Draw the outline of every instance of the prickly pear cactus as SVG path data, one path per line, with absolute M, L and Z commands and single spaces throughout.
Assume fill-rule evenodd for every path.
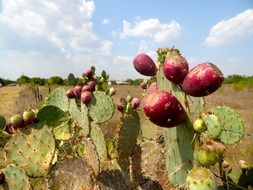
M 207 133 L 210 137 L 214 139 L 220 136 L 222 129 L 222 127 L 219 119 L 216 115 L 212 114 L 208 114 L 203 117 L 203 118 L 205 125 L 207 128 Z
M 51 167 L 51 163 L 54 157 L 55 149 L 55 140 L 53 135 L 50 129 L 45 126 L 38 124 L 31 128 L 24 128 L 14 135 L 11 138 L 5 145 L 4 148 L 6 154 L 6 158 L 5 162 L 9 164 L 15 164 L 25 170 L 29 176 L 39 177 L 44 176 L 48 173 Z
M 158 49 L 158 58 L 160 67 L 158 68 L 157 77 L 157 81 L 158 89 L 170 91 L 180 102 L 184 107 L 185 111 L 187 111 L 188 118 L 186 122 L 178 126 L 168 129 L 164 129 L 164 140 L 166 152 L 166 168 L 168 172 L 169 180 L 173 185 L 181 187 L 185 185 L 186 178 L 189 170 L 193 167 L 194 149 L 194 144 L 192 143 L 194 136 L 194 132 L 192 126 L 192 122 L 198 117 L 200 113 L 203 108 L 203 98 L 195 98 L 188 96 L 181 90 L 179 86 L 168 81 L 165 77 L 163 73 L 161 60 L 164 60 L 166 55 L 170 53 L 171 49 Z
M 244 128 L 244 124 L 237 113 L 235 111 L 228 107 L 224 106 L 217 106 L 212 110 L 213 112 L 220 120 L 222 128 L 221 135 L 220 133 L 219 139 L 225 144 L 234 144 L 241 140 L 242 136 L 243 138 Z
M 6 121 L 4 117 L 0 115 L 0 130 L 4 128 L 6 124 Z
M 21 190 L 19 189 L 26 190 L 30 190 L 31 188 L 29 181 L 29 179 L 24 170 L 13 164 L 11 164 L 2 170 L 2 171 L 5 177 L 5 180 L 8 186 L 8 189 L 11 190 Z
M 95 123 L 102 123 L 110 119 L 112 116 L 114 112 L 115 108 L 112 98 L 108 95 L 107 96 L 104 92 L 100 92 L 98 91 L 93 93 L 93 98 L 91 103 L 89 107 L 89 114 L 92 119 Z
M 65 94 L 65 89 L 63 88 L 58 88 L 51 92 L 48 98 L 48 105 L 51 105 L 56 106 L 63 110 L 63 111 L 67 111 L 68 109 L 68 99 Z

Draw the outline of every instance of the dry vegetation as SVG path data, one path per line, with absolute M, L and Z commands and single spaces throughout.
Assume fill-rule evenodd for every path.
M 240 91 L 235 91 L 231 86 L 225 85 L 216 92 L 206 97 L 206 104 L 208 108 L 210 108 L 216 105 L 225 105 L 230 107 L 234 109 L 238 112 L 242 119 L 245 123 L 247 133 L 253 133 L 253 89 L 244 89 Z M 34 95 L 34 89 L 30 87 L 0 87 L 0 114 L 7 118 L 11 116 L 16 113 L 22 113 L 22 110 L 35 107 L 36 103 L 36 99 Z M 228 146 L 227 156 L 227 160 L 234 164 L 237 164 L 238 159 L 243 159 L 253 164 L 253 136 L 245 136 L 241 142 L 236 145 Z M 116 86 L 117 94 L 114 98 L 115 103 L 119 102 L 119 97 L 126 97 L 128 93 L 135 97 L 138 97 L 142 99 L 142 95 L 143 91 L 139 88 L 134 86 Z M 113 117 L 109 122 L 105 123 L 103 128 L 106 129 L 107 136 L 114 136 L 113 132 L 119 122 L 120 114 L 117 110 Z M 47 96 L 48 91 L 48 87 L 43 87 L 39 89 L 43 97 Z M 143 113 L 141 113 L 141 117 L 144 118 Z

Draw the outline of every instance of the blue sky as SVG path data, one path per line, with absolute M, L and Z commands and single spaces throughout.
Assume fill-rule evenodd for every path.
M 210 61 L 217 65 L 225 75 L 232 74 L 253 75 L 253 0 L 225 0 L 221 1 L 205 0 L 180 0 L 176 1 L 162 0 L 151 1 L 139 0 L 120 1 L 114 0 L 74 0 L 70 1 L 66 0 L 0 0 L 0 77 L 15 79 L 22 74 L 30 76 L 48 77 L 57 75 L 65 77 L 71 72 L 78 76 L 91 65 L 95 65 L 98 71 L 107 70 L 113 79 L 139 78 L 143 77 L 135 71 L 132 65 L 132 60 L 140 52 L 149 54 L 156 61 L 156 50 L 160 47 L 174 47 L 179 48 L 190 64 L 190 68 L 204 61 Z

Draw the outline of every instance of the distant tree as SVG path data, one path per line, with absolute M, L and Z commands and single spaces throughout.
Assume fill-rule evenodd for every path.
M 75 86 L 77 81 L 73 73 L 70 73 L 68 76 L 67 83 L 68 81 L 68 85 L 74 86 L 74 84 Z
M 42 86 L 46 84 L 46 79 L 41 78 L 37 77 L 33 77 L 32 79 L 31 77 L 31 83 L 33 84 L 42 85 Z
M 61 77 L 57 76 L 54 76 L 50 77 L 48 80 L 47 78 L 47 83 L 50 85 L 63 85 L 64 81 Z
M 22 75 L 17 79 L 17 83 L 20 85 L 26 84 L 31 82 L 31 80 L 28 76 Z

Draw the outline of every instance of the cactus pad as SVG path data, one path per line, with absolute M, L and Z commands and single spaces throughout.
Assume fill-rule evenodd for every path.
M 5 144 L 4 149 L 6 153 L 7 163 L 13 163 L 20 167 L 26 171 L 28 175 L 32 176 L 37 177 L 45 176 L 48 172 L 50 168 L 54 155 L 55 149 L 55 140 L 51 131 L 46 126 L 42 126 L 38 124 L 40 126 L 35 126 L 32 128 L 24 128 L 14 135 L 13 135 L 9 141 Z
M 203 118 L 205 125 L 207 128 L 207 133 L 210 137 L 210 138 L 214 139 L 218 137 L 219 137 L 220 133 L 221 135 L 222 127 L 219 119 L 216 115 L 212 114 L 208 114 L 203 117 Z
M 55 137 L 55 139 L 60 140 L 67 140 L 71 138 L 72 137 L 71 124 L 68 120 L 65 122 L 63 122 L 58 126 L 52 129 L 52 131 Z
M 37 115 L 37 117 L 39 120 L 41 122 L 49 126 L 50 127 L 55 127 L 59 125 L 63 122 L 65 122 L 70 119 L 69 118 L 68 114 L 64 112 L 64 111 L 57 107 L 56 106 L 48 105 L 49 106 L 44 106 L 44 107 L 40 109 Z
M 4 145 L 11 137 L 11 135 L 4 131 L 0 130 L 0 147 L 4 146 Z
M 106 121 L 112 117 L 114 112 L 115 108 L 112 98 L 108 95 L 107 95 L 103 92 L 96 91 L 98 92 L 94 92 L 93 95 L 92 101 L 89 106 L 89 114 L 95 123 L 102 123 Z
M 0 130 L 4 128 L 6 124 L 6 121 L 4 117 L 0 115 Z
M 130 156 L 133 152 L 136 144 L 137 142 L 137 138 L 139 134 L 140 128 L 140 120 L 138 112 L 134 111 L 133 111 L 128 114 L 122 117 L 121 120 L 122 123 L 121 128 L 119 134 L 119 138 L 117 147 L 119 156 L 122 158 L 126 158 Z
M 238 142 L 243 137 L 244 129 L 244 124 L 241 120 L 238 114 L 232 109 L 228 107 L 224 106 L 217 106 L 212 110 L 213 112 L 220 120 L 222 128 L 221 135 L 220 133 L 219 139 L 225 144 L 234 144 Z
M 83 135 L 86 136 L 89 134 L 89 126 L 88 111 L 87 107 L 83 104 L 81 104 L 81 109 L 80 111 L 74 99 L 73 99 L 71 100 L 70 101 L 69 108 L 69 112 L 71 116 L 73 121 L 77 123 L 77 124 L 82 130 Z
M 63 111 L 67 111 L 68 109 L 68 99 L 65 94 L 65 89 L 63 88 L 58 88 L 53 91 L 53 92 L 49 94 L 48 101 L 48 105 L 51 105 L 56 106 L 63 110 Z
M 13 164 L 11 164 L 2 170 L 2 171 L 5 177 L 5 179 L 8 185 L 8 189 L 11 190 L 29 190 L 31 189 L 28 177 L 24 171 L 24 170 L 20 168 Z
M 90 136 L 92 141 L 96 148 L 99 158 L 100 162 L 103 162 L 107 160 L 107 151 L 106 140 L 102 131 L 98 125 L 94 123 L 91 123 L 91 127 Z

